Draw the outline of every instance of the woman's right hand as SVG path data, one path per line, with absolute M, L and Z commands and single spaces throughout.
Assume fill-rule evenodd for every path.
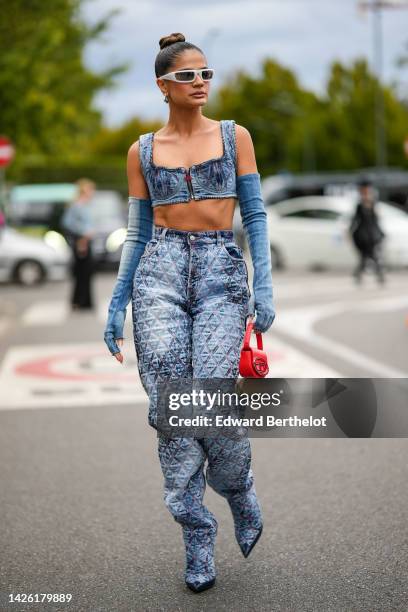
M 109 313 L 107 322 L 104 333 L 104 340 L 112 356 L 113 356 L 121 363 L 123 363 L 123 356 L 119 348 L 123 346 L 124 336 L 123 332 L 126 315 L 126 309 L 114 311 L 114 314 Z
M 123 363 L 124 358 L 122 352 L 118 352 L 120 353 L 115 353 L 114 356 L 120 363 Z M 117 344 L 119 347 L 123 347 L 123 345 L 124 339 L 119 339 L 117 340 Z

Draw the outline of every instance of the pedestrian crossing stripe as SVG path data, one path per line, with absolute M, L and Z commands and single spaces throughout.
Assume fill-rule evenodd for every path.
M 77 316 L 82 318 L 89 317 L 95 320 L 95 312 L 92 310 L 71 311 L 70 305 L 65 302 L 57 300 L 42 301 L 32 304 L 23 313 L 21 319 L 21 325 L 26 327 L 45 326 L 55 326 L 62 325 L 71 319 L 74 320 Z M 99 322 L 104 323 L 107 321 L 109 300 L 102 300 L 98 305 L 96 312 L 96 317 Z M 131 303 L 127 308 L 127 315 L 131 314 Z
M 322 297 L 327 302 L 327 297 L 336 294 L 342 298 L 348 297 L 355 298 L 357 290 L 363 307 L 380 292 L 381 300 L 383 296 L 383 288 L 379 288 L 374 279 L 368 279 L 364 287 L 364 292 L 362 287 L 356 289 L 354 282 L 349 276 L 320 280 L 308 279 L 307 284 L 285 280 L 279 280 L 279 284 L 274 287 L 274 292 L 276 309 L 279 310 L 279 304 L 282 300 L 299 301 L 304 302 L 305 295 L 312 298 Z M 95 312 L 83 310 L 72 312 L 67 301 L 57 300 L 40 301 L 30 305 L 24 312 L 21 318 L 21 325 L 25 327 L 50 326 L 62 325 L 78 317 L 84 318 L 89 317 L 97 320 L 104 326 L 107 320 L 110 299 L 106 298 L 99 301 Z M 388 280 L 388 290 L 395 288 L 399 293 L 401 290 L 401 284 L 398 278 L 393 278 Z M 132 321 L 132 307 L 130 302 L 127 307 L 126 324 Z M 1 332 L 1 319 L 0 321 L 0 334 Z

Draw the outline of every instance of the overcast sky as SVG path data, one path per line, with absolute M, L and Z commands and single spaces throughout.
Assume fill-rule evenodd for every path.
M 130 70 L 119 78 L 117 88 L 98 95 L 96 105 L 103 111 L 106 123 L 115 127 L 136 114 L 146 119 L 167 119 L 168 107 L 164 102 L 155 80 L 154 63 L 159 47 L 158 42 L 160 38 L 173 32 L 182 32 L 187 40 L 202 48 L 210 65 L 218 71 L 211 86 L 212 93 L 223 83 L 223 78 L 240 68 L 258 73 L 262 58 L 271 57 L 295 71 L 302 85 L 317 92 L 324 91 L 330 62 L 335 59 L 348 62 L 357 57 L 366 56 L 373 66 L 372 16 L 369 12 L 363 15 L 357 9 L 357 0 L 101 0 L 88 0 L 83 9 L 85 19 L 92 24 L 114 8 L 120 8 L 121 13 L 113 18 L 109 31 L 98 44 L 92 43 L 86 48 L 85 63 L 94 70 L 99 71 L 115 63 L 132 62 Z M 384 56 L 384 77 L 387 82 L 397 77 L 403 81 L 404 92 L 408 92 L 408 68 L 403 72 L 395 67 L 395 59 L 403 53 L 408 37 L 408 8 L 383 10 Z

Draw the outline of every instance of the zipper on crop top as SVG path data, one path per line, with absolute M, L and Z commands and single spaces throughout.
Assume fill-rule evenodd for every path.
M 185 170 L 185 180 L 187 183 L 189 191 L 190 194 L 192 199 L 195 199 L 194 190 L 193 191 L 191 172 L 190 174 L 191 167 L 187 169 L 189 170 Z

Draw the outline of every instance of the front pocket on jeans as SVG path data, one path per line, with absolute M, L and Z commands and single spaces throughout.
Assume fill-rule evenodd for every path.
M 226 243 L 222 242 L 222 248 L 223 252 L 225 252 L 229 258 L 231 260 L 235 262 L 244 262 L 244 258 L 242 249 L 234 242 L 230 242 Z
M 161 240 L 157 238 L 153 238 L 146 244 L 145 249 L 140 259 L 148 257 L 154 253 L 157 249 L 159 245 L 160 241 Z
M 138 264 L 135 271 L 134 280 L 136 276 L 143 272 L 143 271 L 150 263 L 151 258 L 154 258 L 159 250 L 161 239 L 153 238 L 146 244 L 145 249 L 139 260 Z
M 230 242 L 221 246 L 220 253 L 222 260 L 223 269 L 222 276 L 224 280 L 229 301 L 242 304 L 250 299 L 251 293 L 249 287 L 247 266 L 241 249 L 235 244 Z

